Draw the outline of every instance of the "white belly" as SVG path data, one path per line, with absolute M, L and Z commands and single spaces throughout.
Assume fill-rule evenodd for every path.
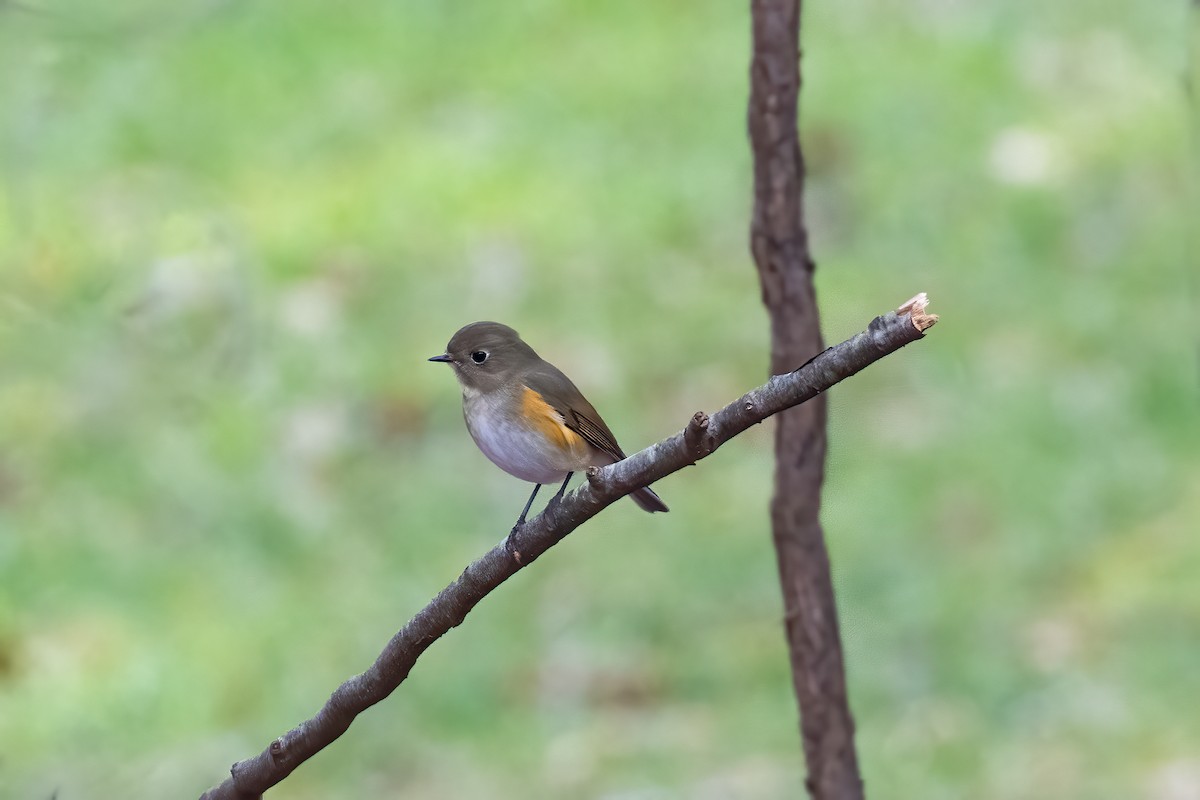
M 545 434 L 509 414 L 498 413 L 496 408 L 502 404 L 506 408 L 511 408 L 514 401 L 499 393 L 485 395 L 468 390 L 463 393 L 464 416 L 469 431 L 476 444 L 491 461 L 506 472 L 522 480 L 540 484 L 552 484 L 561 482 L 568 472 L 580 471 L 588 465 L 590 447 L 585 446 L 564 450 L 549 440 Z

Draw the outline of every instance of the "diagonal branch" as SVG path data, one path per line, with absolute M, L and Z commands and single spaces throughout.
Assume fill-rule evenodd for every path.
M 897 310 L 874 319 L 865 331 L 817 355 L 794 372 L 775 376 L 710 416 L 698 411 L 683 431 L 611 466 L 589 470 L 586 483 L 555 503 L 470 565 L 394 635 L 370 669 L 342 683 L 315 716 L 274 740 L 263 753 L 233 765 L 230 778 L 204 794 L 200 800 L 248 800 L 255 799 L 345 732 L 358 714 L 389 696 L 407 677 L 416 660 L 435 641 L 461 622 L 481 599 L 601 510 L 629 493 L 706 458 L 722 444 L 769 417 L 812 398 L 879 359 L 916 340 L 938 320 L 925 312 L 927 299 L 922 293 Z

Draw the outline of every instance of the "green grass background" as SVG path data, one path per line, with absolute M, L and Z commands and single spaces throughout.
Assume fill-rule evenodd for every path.
M 0 9 L 0 798 L 193 797 L 319 706 L 339 681 L 365 668 L 394 630 L 509 527 L 528 489 L 488 464 L 465 435 L 452 376 L 427 362 L 462 323 L 503 320 L 576 379 L 631 450 L 677 431 L 696 409 L 715 409 L 765 377 L 768 332 L 746 243 L 751 186 L 744 124 L 749 40 L 746 2 L 429 1 L 268 3 L 29 0 Z M 1185 3 L 867 1 L 806 4 L 801 126 L 811 173 L 807 199 L 826 337 L 840 341 L 921 289 L 944 319 L 929 337 L 833 390 L 826 509 L 864 778 L 875 799 L 1200 798 L 1200 488 L 1192 199 Z M 422 659 L 406 685 L 270 795 L 281 798 L 780 798 L 800 795 L 803 775 L 767 518 L 771 466 L 770 425 L 658 486 L 673 513 L 649 518 L 627 502 L 612 508 L 499 591 Z

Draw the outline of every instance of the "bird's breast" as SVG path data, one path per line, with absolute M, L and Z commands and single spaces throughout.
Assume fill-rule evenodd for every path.
M 463 391 L 464 415 L 469 432 L 477 445 L 490 460 L 509 474 L 529 482 L 549 484 L 561 481 L 567 473 L 581 470 L 593 462 L 591 446 L 576 432 L 566 427 L 562 417 L 536 392 L 522 385 L 513 390 L 499 390 L 485 393 Z

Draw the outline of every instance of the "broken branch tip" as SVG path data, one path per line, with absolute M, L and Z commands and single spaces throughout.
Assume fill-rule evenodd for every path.
M 901 315 L 908 314 L 917 330 L 923 332 L 936 324 L 939 318 L 937 315 L 926 313 L 929 302 L 927 293 L 921 292 L 908 300 L 897 309 L 896 313 Z

